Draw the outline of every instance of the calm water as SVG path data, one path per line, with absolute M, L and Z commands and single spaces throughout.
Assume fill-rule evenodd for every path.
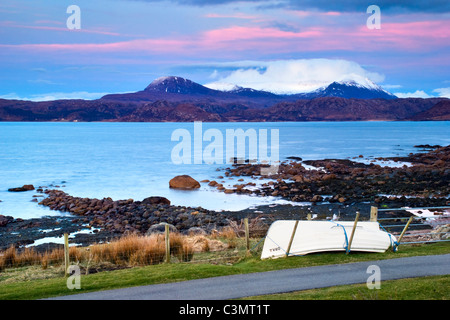
M 216 171 L 217 168 L 227 168 L 228 164 L 173 164 L 171 156 L 172 149 L 179 143 L 170 139 L 175 129 L 187 129 L 194 136 L 194 123 L 0 123 L 0 214 L 26 218 L 56 214 L 31 202 L 33 192 L 16 193 L 8 192 L 8 188 L 31 184 L 35 186 L 63 186 L 62 190 L 74 196 L 97 198 L 110 197 L 116 200 L 132 198 L 138 200 L 151 196 L 166 196 L 174 205 L 200 206 L 214 210 L 237 210 L 260 204 L 268 204 L 281 201 L 275 198 L 259 198 L 250 196 L 226 195 L 205 185 L 198 191 L 182 191 L 169 189 L 168 181 L 176 175 L 188 174 L 198 180 L 215 178 L 224 173 Z M 298 156 L 304 159 L 347 158 L 362 155 L 366 158 L 402 155 L 418 151 L 413 146 L 419 144 L 450 145 L 450 122 L 309 122 L 305 123 L 203 123 L 203 133 L 208 129 L 217 129 L 225 135 L 226 129 L 268 129 L 270 139 L 270 129 L 279 129 L 279 156 L 281 161 L 290 156 Z M 236 181 L 225 179 L 232 185 Z M 203 142 L 204 149 L 210 142 Z

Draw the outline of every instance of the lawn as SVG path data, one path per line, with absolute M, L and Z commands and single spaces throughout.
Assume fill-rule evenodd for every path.
M 380 289 L 370 289 L 364 284 L 349 285 L 293 292 L 278 294 L 249 297 L 242 300 L 258 300 L 450 300 L 450 274 L 443 276 L 436 276 L 415 278 L 383 281 L 380 285 Z
M 348 255 L 344 253 L 326 253 L 269 260 L 259 260 L 259 251 L 249 255 L 242 254 L 240 261 L 219 263 L 190 262 L 184 263 L 166 263 L 141 267 L 126 268 L 119 270 L 105 271 L 81 276 L 81 290 L 68 290 L 61 266 L 50 266 L 44 270 L 36 266 L 8 269 L 0 273 L 0 300 L 29 300 L 64 295 L 127 287 L 189 280 L 210 277 L 266 271 L 290 268 L 295 268 L 386 259 L 422 255 L 445 254 L 450 253 L 450 243 L 432 243 L 434 244 L 410 245 L 401 246 L 399 252 L 373 253 L 359 253 L 353 252 Z M 448 277 L 426 279 L 423 287 L 412 292 L 400 290 L 394 291 L 393 299 L 410 299 L 410 297 L 423 297 L 431 293 L 426 291 L 440 288 L 434 296 L 448 299 Z M 323 289 L 322 293 L 312 292 L 310 297 L 304 296 L 304 292 L 290 294 L 286 296 L 280 295 L 280 299 L 323 299 L 334 296 L 334 292 L 345 291 L 345 288 L 337 288 Z M 383 298 L 382 291 L 376 290 L 366 291 L 364 285 L 356 290 L 356 294 L 354 289 L 342 294 L 343 299 L 349 298 L 364 299 Z M 387 286 L 391 285 L 383 283 L 382 287 Z M 269 299 L 276 299 L 277 295 Z M 392 287 L 398 287 L 394 283 Z

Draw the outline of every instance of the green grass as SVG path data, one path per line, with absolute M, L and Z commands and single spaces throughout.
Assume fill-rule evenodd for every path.
M 292 292 L 288 293 L 248 297 L 242 300 L 341 300 L 450 300 L 450 275 L 444 276 L 437 276 L 395 280 L 385 281 L 381 282 L 380 289 L 369 289 L 365 284 L 349 285 Z
M 61 268 L 50 268 L 46 271 L 35 267 L 22 268 L 18 270 L 13 269 L 0 273 L 0 300 L 27 300 L 103 290 L 153 284 L 173 282 L 219 276 L 276 270 L 281 269 L 356 262 L 387 259 L 411 256 L 442 254 L 450 253 L 450 243 L 434 243 L 436 244 L 418 245 L 413 246 L 407 245 L 401 246 L 399 251 L 395 253 L 389 251 L 385 253 L 352 253 L 348 255 L 342 252 L 334 253 L 313 254 L 300 257 L 293 257 L 270 260 L 259 260 L 259 253 L 243 258 L 234 264 L 184 263 L 163 264 L 111 271 L 107 271 L 81 276 L 81 290 L 69 290 L 66 285 L 66 280 L 62 275 Z M 17 280 L 13 280 L 13 272 L 28 272 L 29 275 Z M 41 279 L 34 273 L 52 273 L 51 269 L 59 276 L 55 277 L 45 276 Z M 403 295 L 400 291 L 399 296 Z

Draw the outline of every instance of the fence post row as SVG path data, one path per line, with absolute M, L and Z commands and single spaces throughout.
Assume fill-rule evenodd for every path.
M 69 234 L 64 232 L 64 258 L 65 276 L 68 276 L 69 267 L 70 262 L 69 257 Z M 171 263 L 170 240 L 170 231 L 169 224 L 165 224 L 165 263 Z M 370 206 L 370 222 L 378 222 L 386 219 L 378 219 L 378 211 L 400 210 L 404 210 L 407 208 L 380 209 L 374 206 Z M 360 216 L 360 212 L 357 211 L 350 238 L 348 244 L 346 252 L 348 255 L 350 252 L 352 243 Z M 247 254 L 250 252 L 249 219 L 244 217 L 245 239 Z M 397 248 L 405 235 L 410 225 L 414 219 L 414 216 L 411 216 L 404 227 L 395 245 Z M 288 257 L 290 253 L 291 248 L 297 229 L 299 221 L 295 221 L 295 222 L 285 256 Z M 450 208 L 450 207 L 431 207 L 425 209 Z M 306 220 L 312 220 L 312 216 L 309 212 Z

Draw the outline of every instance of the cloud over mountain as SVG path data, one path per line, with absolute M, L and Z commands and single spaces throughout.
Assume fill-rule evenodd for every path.
M 210 88 L 220 90 L 226 90 L 234 85 L 242 87 L 282 94 L 290 94 L 310 92 L 326 86 L 335 81 L 353 81 L 359 83 L 364 83 L 369 81 L 379 83 L 384 80 L 384 75 L 376 72 L 368 71 L 357 63 L 352 61 L 332 59 L 301 59 L 297 60 L 257 61 L 242 61 L 234 63 L 228 63 L 217 66 L 229 69 L 233 67 L 236 69 L 220 77 L 220 72 L 214 72 L 216 80 L 205 85 Z

